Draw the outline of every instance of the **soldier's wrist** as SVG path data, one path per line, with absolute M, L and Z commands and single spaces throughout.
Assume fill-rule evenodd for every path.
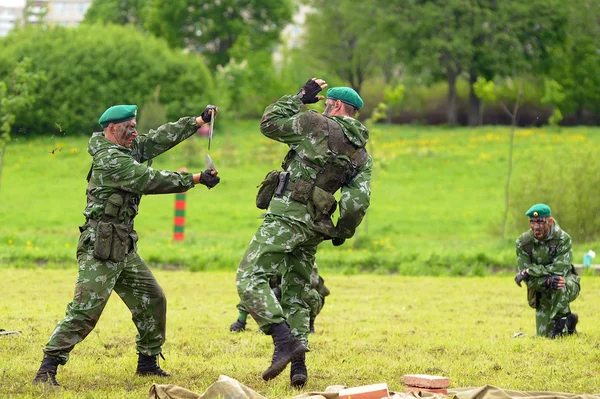
M 199 116 L 195 118 L 196 123 L 198 127 L 200 127 L 206 123 L 206 121 L 205 123 L 201 116 Z

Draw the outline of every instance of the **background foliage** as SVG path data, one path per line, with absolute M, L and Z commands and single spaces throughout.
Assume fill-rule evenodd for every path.
M 518 129 L 515 135 L 513 182 L 510 187 L 509 221 L 505 239 L 501 234 L 504 201 L 503 197 L 510 129 L 501 127 L 472 129 L 436 129 L 379 125 L 371 131 L 369 150 L 375 159 L 371 206 L 355 237 L 340 248 L 325 242 L 320 247 L 316 258 L 322 268 L 352 274 L 360 272 L 397 273 L 408 275 L 482 275 L 494 272 L 512 273 L 515 264 L 514 239 L 529 227 L 523 213 L 533 204 L 545 199 L 555 210 L 559 224 L 574 237 L 574 263 L 581 263 L 583 252 L 600 247 L 599 209 L 593 199 L 598 198 L 597 167 L 585 161 L 591 152 L 579 152 L 583 148 L 599 148 L 600 135 L 597 129 L 580 128 L 558 129 Z M 259 121 L 227 121 L 223 112 L 216 124 L 211 156 L 219 169 L 222 183 L 211 191 L 200 185 L 187 193 L 186 238 L 182 243 L 172 242 L 174 195 L 149 195 L 143 197 L 136 226 L 140 235 L 139 252 L 148 262 L 165 267 L 182 267 L 194 270 L 234 270 L 261 221 L 261 211 L 255 208 L 256 187 L 268 170 L 278 168 L 287 146 L 263 137 L 258 131 Z M 0 201 L 3 211 L 0 227 L 0 262 L 20 267 L 32 267 L 37 264 L 72 266 L 85 202 L 86 175 L 90 161 L 85 137 L 43 137 L 13 141 L 7 148 Z M 203 171 L 207 140 L 198 134 L 153 161 L 153 168 L 174 170 L 185 166 L 192 172 Z M 542 176 L 535 170 L 539 165 L 546 173 Z M 37 184 L 21 184 L 33 180 Z
M 163 41 L 138 31 L 132 26 L 115 26 L 86 25 L 73 29 L 58 27 L 30 27 L 19 30 L 0 40 L 0 76 L 10 73 L 21 59 L 28 58 L 32 60 L 31 69 L 33 73 L 44 73 L 47 82 L 31 92 L 34 99 L 31 109 L 17 111 L 12 128 L 13 132 L 50 135 L 59 135 L 89 132 L 99 128 L 97 120 L 104 110 L 115 103 L 131 103 L 141 105 L 151 100 L 157 86 L 161 86 L 160 101 L 167 106 L 168 117 L 172 119 L 203 109 L 207 102 L 215 96 L 213 79 L 200 55 L 187 55 L 175 50 L 170 50 Z

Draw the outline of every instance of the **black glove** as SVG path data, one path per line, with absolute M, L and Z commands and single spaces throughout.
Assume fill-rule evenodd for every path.
M 333 237 L 332 240 L 332 244 L 335 246 L 340 246 L 345 243 L 345 238 L 335 237 Z
M 545 284 L 551 287 L 556 290 L 560 289 L 559 288 L 560 276 L 556 275 L 552 275 L 547 278 L 546 277 Z
M 529 277 L 529 274 L 526 272 L 528 271 L 521 271 L 517 273 L 514 279 L 516 283 L 520 288 L 521 286 L 521 282 Z
M 210 189 L 217 185 L 220 181 L 220 177 L 216 175 L 211 174 L 211 171 L 212 170 L 208 169 L 202 172 L 201 173 L 200 180 L 200 184 L 202 184 L 206 186 Z
M 303 104 L 310 104 L 318 102 L 317 94 L 323 89 L 321 87 L 315 80 L 309 79 L 302 88 L 297 95 Z
M 213 115 L 218 111 L 218 107 L 214 105 L 207 105 L 205 109 L 201 115 L 200 115 L 203 121 L 207 123 L 211 121 Z

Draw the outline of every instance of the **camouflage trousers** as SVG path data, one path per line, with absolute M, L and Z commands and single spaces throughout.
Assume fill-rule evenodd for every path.
M 557 290 L 546 288 L 542 291 L 538 291 L 538 303 L 536 309 L 536 335 L 547 337 L 552 330 L 556 319 L 562 318 L 571 314 L 570 303 L 576 299 L 579 295 L 580 291 L 579 277 L 574 275 L 569 275 L 565 277 L 566 284 L 564 288 Z M 546 279 L 544 277 L 539 279 Z
M 318 293 L 317 289 L 310 289 L 306 296 L 304 300 L 308 305 L 310 310 L 309 313 L 310 319 L 314 320 L 321 311 L 323 307 L 324 303 L 324 297 Z M 250 313 L 245 307 L 241 301 L 237 306 L 237 307 L 240 312 Z
M 113 290 L 118 294 L 131 312 L 133 321 L 137 329 L 136 346 L 139 353 L 149 356 L 153 356 L 161 352 L 161 348 L 165 340 L 166 326 L 166 298 L 162 289 L 144 261 L 135 250 L 129 252 L 122 262 L 101 261 L 93 257 L 93 240 L 89 240 L 93 234 L 92 229 L 83 231 L 77 251 L 79 270 L 73 300 L 67 306 L 65 317 L 58 323 L 44 350 L 45 355 L 59 359 L 60 363 L 64 364 L 68 361 L 71 350 L 93 330 L 97 323 Z
M 249 312 L 263 331 L 267 333 L 271 325 L 287 321 L 293 334 L 306 345 L 308 345 L 309 319 L 311 310 L 309 302 L 313 301 L 311 294 L 311 275 L 317 248 L 324 238 L 323 234 L 309 228 L 305 224 L 283 217 L 271 214 L 267 214 L 252 240 L 239 265 L 236 276 L 236 283 L 242 306 Z M 269 278 L 280 270 L 282 277 L 281 287 L 282 291 L 281 304 L 276 298 L 269 286 Z

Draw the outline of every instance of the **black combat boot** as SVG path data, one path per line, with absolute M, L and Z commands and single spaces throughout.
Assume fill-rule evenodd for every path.
M 305 354 L 303 353 L 300 358 L 292 360 L 291 365 L 290 374 L 290 378 L 291 386 L 295 388 L 302 388 L 306 384 L 307 378 L 307 370 L 305 360 Z
M 59 364 L 59 360 L 51 357 L 45 356 L 39 369 L 33 381 L 34 384 L 38 384 L 43 383 L 51 385 L 51 386 L 60 387 L 60 384 L 56 380 L 57 368 Z
M 231 324 L 230 328 L 230 332 L 240 332 L 245 331 L 246 324 L 247 323 L 238 319 L 233 323 Z
M 548 337 L 553 339 L 556 338 L 560 337 L 563 335 L 563 331 L 567 322 L 567 318 L 565 317 L 560 317 L 562 318 L 555 319 L 553 328 L 551 332 L 549 333 Z
M 575 313 L 571 313 L 567 318 L 566 324 L 567 328 L 567 332 L 569 336 L 570 335 L 577 334 L 576 326 L 578 322 L 578 315 Z
M 162 353 L 152 356 L 147 356 L 139 353 L 138 363 L 137 367 L 136 374 L 142 376 L 149 376 L 153 375 L 155 376 L 166 377 L 171 376 L 160 368 L 157 362 L 157 356 L 161 356 L 164 360 Z
M 309 324 L 309 333 L 313 333 L 314 335 L 315 331 L 314 324 L 315 320 L 314 318 L 310 317 Z
M 295 337 L 291 334 L 289 326 L 285 322 L 279 323 L 281 324 L 272 325 L 267 334 L 272 336 L 274 344 L 274 351 L 271 366 L 263 373 L 262 378 L 266 381 L 270 380 L 278 376 L 292 360 L 298 358 L 309 350 Z

